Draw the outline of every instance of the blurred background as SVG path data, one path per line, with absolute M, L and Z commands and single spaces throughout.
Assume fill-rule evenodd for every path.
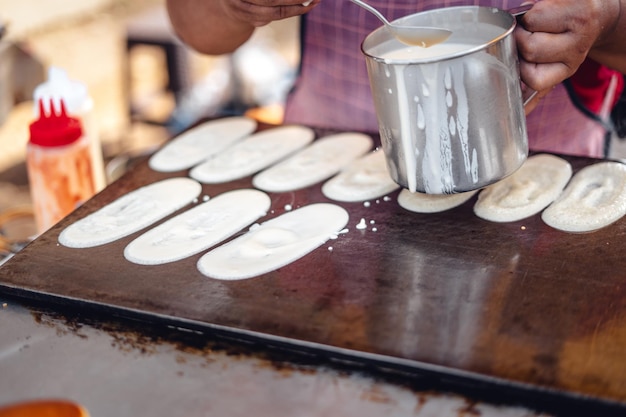
M 15 206 L 27 206 L 30 201 L 25 160 L 29 124 L 34 121 L 33 92 L 35 87 L 48 79 L 48 72 L 51 67 L 63 69 L 70 79 L 85 84 L 94 104 L 91 118 L 101 145 L 107 178 L 110 182 L 120 175 L 133 159 L 152 151 L 166 140 L 203 117 L 245 113 L 264 122 L 280 123 L 282 116 L 282 101 L 293 80 L 298 61 L 297 20 L 289 19 L 266 26 L 236 54 L 219 57 L 203 56 L 188 49 L 175 38 L 165 12 L 164 0 L 58 0 L 51 2 L 32 0 L 0 0 L 0 171 L 0 213 Z M 0 224 L 1 233 L 10 233 Z M 26 230 L 11 233 L 29 234 Z

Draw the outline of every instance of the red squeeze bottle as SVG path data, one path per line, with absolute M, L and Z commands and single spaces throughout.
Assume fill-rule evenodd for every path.
M 39 100 L 40 117 L 30 125 L 30 133 L 26 158 L 31 195 L 38 232 L 42 233 L 51 227 L 85 201 L 95 194 L 95 185 L 92 172 L 89 143 L 85 136 L 79 119 L 70 117 L 66 113 L 64 102 L 60 99 L 59 112 L 55 110 L 53 100 L 50 100 L 50 112 L 46 115 L 43 100 Z

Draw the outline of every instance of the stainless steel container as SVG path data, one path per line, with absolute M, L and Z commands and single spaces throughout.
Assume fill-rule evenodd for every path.
M 478 189 L 508 176 L 521 166 L 528 154 L 528 145 L 525 114 L 522 99 L 517 52 L 513 34 L 516 23 L 515 17 L 509 12 L 488 7 L 469 6 L 438 9 L 403 17 L 395 22 L 421 26 L 438 26 L 452 29 L 453 35 L 445 42 L 430 48 L 410 47 L 400 43 L 383 26 L 373 32 L 363 41 L 362 51 L 365 55 L 378 121 L 382 144 L 391 176 L 400 185 L 410 190 L 434 194 L 449 194 Z

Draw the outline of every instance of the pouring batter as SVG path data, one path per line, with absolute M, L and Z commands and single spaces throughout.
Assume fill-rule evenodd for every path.
M 606 120 L 598 121 L 598 115 L 606 116 L 619 95 L 624 80 L 618 71 L 626 72 L 626 14 L 619 14 L 620 7 L 626 10 L 626 0 L 597 1 L 591 0 L 543 0 L 536 3 L 522 19 L 516 35 L 521 57 L 522 80 L 539 93 L 527 119 L 530 149 L 596 157 L 605 156 Z M 359 46 L 368 33 L 380 26 L 379 19 L 343 0 L 315 0 L 305 7 L 300 0 L 169 0 L 167 4 L 173 25 L 183 40 L 199 51 L 209 54 L 230 53 L 247 40 L 256 28 L 275 20 L 302 15 L 301 36 L 303 53 L 299 78 L 287 101 L 285 121 L 309 126 L 374 132 L 378 129 L 363 57 L 359 53 Z M 433 8 L 464 5 L 481 5 L 507 9 L 521 5 L 522 0 L 426 0 L 417 2 L 410 0 L 372 0 L 371 4 L 391 19 Z M 592 109 L 597 113 L 592 118 L 581 111 L 568 92 L 566 84 L 571 84 L 570 92 L 576 101 L 582 97 L 600 105 Z M 584 78 L 576 75 L 578 69 L 584 72 Z M 581 91 L 591 94 L 574 95 Z

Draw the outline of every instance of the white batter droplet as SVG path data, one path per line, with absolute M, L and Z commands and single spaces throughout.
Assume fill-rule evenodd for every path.
M 212 278 L 226 280 L 236 280 L 250 278 L 268 273 L 296 261 L 328 241 L 331 235 L 339 233 L 349 220 L 349 216 L 346 210 L 333 204 L 319 203 L 302 207 L 265 222 L 253 230 L 205 254 L 198 262 L 198 270 L 203 274 Z

